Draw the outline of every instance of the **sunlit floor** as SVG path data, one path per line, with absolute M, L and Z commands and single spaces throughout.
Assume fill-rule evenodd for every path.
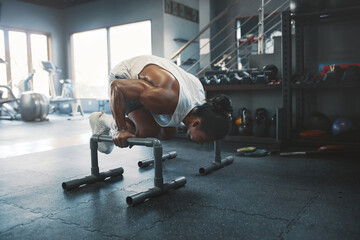
M 205 176 L 199 175 L 198 169 L 213 162 L 213 145 L 196 145 L 181 137 L 168 141 L 163 141 L 164 151 L 177 151 L 177 158 L 164 161 L 163 166 L 164 180 L 168 181 L 184 175 L 188 180 L 185 186 L 135 206 L 130 207 L 126 204 L 125 197 L 153 187 L 154 168 L 138 169 L 137 161 L 152 157 L 152 148 L 136 146 L 131 149 L 116 149 L 109 155 L 99 154 L 99 164 L 102 171 L 120 167 L 124 168 L 123 178 L 117 178 L 94 184 L 70 191 L 62 191 L 61 182 L 90 175 L 90 158 L 89 139 L 91 135 L 87 117 L 79 120 L 68 120 L 67 116 L 50 116 L 47 122 L 0 121 L 0 223 L 0 239 L 360 239 L 360 161 L 354 157 L 311 158 L 299 157 L 286 158 L 273 155 L 258 158 L 240 157 L 236 155 L 237 143 L 222 142 L 222 157 L 232 155 L 235 159 L 233 164 Z

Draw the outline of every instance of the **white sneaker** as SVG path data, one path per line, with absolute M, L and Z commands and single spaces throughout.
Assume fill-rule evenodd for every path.
M 92 131 L 92 134 L 105 135 L 110 135 L 110 128 L 109 128 L 102 124 L 100 119 L 101 117 L 104 113 L 102 112 L 95 112 L 90 115 L 89 120 Z M 110 154 L 114 147 L 114 143 L 110 142 L 99 142 L 98 145 L 98 151 L 99 151 L 106 154 Z

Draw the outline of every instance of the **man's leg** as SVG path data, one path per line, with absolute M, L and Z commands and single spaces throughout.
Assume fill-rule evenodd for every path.
M 92 131 L 92 134 L 105 135 L 110 135 L 110 129 L 112 129 L 112 122 L 108 120 L 105 125 L 102 120 L 102 119 L 106 118 L 107 115 L 102 112 L 95 112 L 90 115 L 89 120 Z M 101 153 L 109 154 L 113 149 L 114 145 L 113 143 L 103 142 L 99 142 L 98 145 L 98 151 L 103 152 Z
M 134 123 L 136 127 L 136 133 L 135 133 L 137 137 L 154 137 L 160 139 L 169 139 L 174 137 L 176 133 L 176 128 L 172 127 L 164 128 L 159 126 L 157 122 L 154 119 L 152 115 L 149 111 L 144 108 L 140 108 L 135 110 L 130 113 L 129 112 L 129 117 Z
M 113 117 L 102 112 L 95 112 L 91 114 L 89 118 L 90 124 L 92 130 L 92 134 L 104 135 L 108 135 L 112 136 L 116 131 L 116 125 L 114 120 Z M 105 142 L 99 142 L 98 145 L 98 150 L 103 153 L 108 154 L 113 150 L 114 145 L 113 143 Z M 136 132 L 135 125 L 129 118 L 126 118 L 127 128 L 134 133 Z

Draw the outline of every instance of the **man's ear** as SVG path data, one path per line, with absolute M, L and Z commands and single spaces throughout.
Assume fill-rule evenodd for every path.
M 196 127 L 200 125 L 201 121 L 198 119 L 194 121 L 193 120 L 192 127 Z

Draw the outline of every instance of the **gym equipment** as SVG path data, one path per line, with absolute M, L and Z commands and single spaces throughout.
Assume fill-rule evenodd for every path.
M 252 134 L 251 122 L 249 110 L 248 112 L 247 108 L 243 108 L 242 111 L 242 122 L 238 128 L 238 131 L 240 135 L 247 136 Z
M 340 81 L 341 80 L 344 73 L 344 71 L 341 67 L 337 66 L 331 66 L 330 69 L 325 75 L 322 79 L 323 82 L 330 83 L 335 83 Z
M 154 164 L 154 158 L 150 158 L 152 159 L 143 160 L 138 162 L 138 166 L 141 168 L 145 168 L 153 164 Z M 177 154 L 175 151 L 171 151 L 173 152 L 169 152 L 165 154 L 163 154 L 162 159 L 162 161 L 169 160 L 175 158 L 176 158 Z
M 260 74 L 261 75 L 257 75 L 254 79 L 253 77 L 253 83 L 256 84 L 265 84 L 269 82 L 268 78 L 264 75 Z
M 20 109 L 19 103 L 19 99 L 15 97 L 15 96 L 11 88 L 5 85 L 0 85 L 0 88 L 5 88 L 8 92 L 8 96 L 9 96 L 7 100 L 1 100 L 0 98 L 0 108 L 3 116 L 9 117 L 7 118 L 3 118 L 2 116 L 2 119 L 16 120 L 20 120 L 21 118 L 19 113 Z M 4 92 L 2 91 L 1 91 L 2 93 Z
M 28 76 L 26 79 L 19 81 L 20 82 L 16 85 L 19 87 L 19 91 L 20 93 L 28 91 L 31 91 L 31 84 L 30 82 L 33 77 L 35 73 L 35 70 L 32 70 L 32 71 Z
M 38 93 L 30 92 L 25 92 L 21 94 L 20 103 L 20 112 L 21 116 L 24 121 L 33 121 L 37 119 L 41 121 L 45 120 L 48 114 L 50 109 L 49 102 L 46 96 L 42 94 Z
M 245 71 L 230 70 L 228 71 L 228 75 L 231 84 L 251 84 L 253 79 L 252 80 L 252 76 L 249 73 Z
M 253 152 L 258 148 L 254 147 L 242 147 L 237 149 L 237 153 L 244 153 Z
M 224 159 L 221 159 L 220 148 L 221 141 L 220 140 L 216 140 L 215 142 L 214 140 L 214 155 L 215 159 L 213 163 L 210 165 L 205 167 L 201 167 L 199 170 L 199 172 L 201 175 L 205 175 L 219 169 L 224 167 L 233 163 L 234 159 L 233 156 L 229 156 Z
M 336 119 L 332 125 L 332 134 L 335 136 L 347 134 L 352 128 L 353 126 L 353 122 L 351 118 L 345 117 L 340 117 Z
M 320 140 L 328 138 L 328 135 L 326 131 L 322 130 L 303 130 L 299 132 L 300 137 L 304 139 Z
M 82 108 L 80 99 L 72 98 L 72 87 L 71 80 L 67 79 L 68 80 L 60 80 L 60 84 L 62 84 L 62 91 L 61 96 L 57 96 L 55 89 L 55 83 L 54 78 L 55 74 L 59 74 L 62 70 L 56 66 L 50 61 L 42 61 L 43 69 L 49 73 L 49 81 L 50 91 L 51 95 L 50 102 L 53 108 L 53 112 L 60 111 L 58 112 L 68 114 L 74 116 L 78 113 L 84 118 L 84 113 Z
M 306 116 L 305 118 L 303 126 L 303 130 L 322 130 L 328 133 L 330 133 L 332 123 L 330 119 L 324 114 L 319 112 L 313 112 Z
M 323 146 L 318 148 L 315 150 L 308 151 L 288 152 L 283 152 L 278 155 L 283 156 L 301 156 L 320 155 L 331 155 L 340 154 L 342 155 L 352 153 L 358 153 L 360 152 L 359 149 L 351 148 L 349 146 L 343 145 L 326 145 L 328 146 Z
M 204 78 L 207 79 L 208 79 L 208 81 L 207 85 L 226 85 L 230 84 L 230 79 L 227 75 L 227 71 L 223 70 L 221 71 L 207 71 L 205 74 Z
M 237 154 L 238 156 L 253 157 L 262 157 L 267 156 L 271 153 L 268 150 L 264 149 L 257 149 L 251 152 L 238 152 Z
M 344 73 L 341 79 L 343 81 L 349 82 L 351 81 L 353 82 L 360 81 L 360 67 L 356 65 L 352 65 L 348 66 L 344 72 Z
M 0 98 L 0 104 L 1 112 L 6 114 L 0 119 L 15 120 L 33 121 L 38 120 L 42 121 L 46 119 L 50 109 L 48 100 L 46 96 L 42 94 L 30 91 L 30 86 L 29 81 L 33 78 L 35 71 L 32 71 L 26 79 L 21 81 L 19 85 L 20 91 L 20 98 L 17 98 L 10 87 L 4 85 L 0 85 L 0 88 L 4 88 L 8 91 L 9 95 L 8 99 L 3 101 Z
M 270 64 L 263 67 L 263 72 L 265 76 L 266 77 L 268 82 L 273 80 L 277 80 L 278 69 L 274 64 Z
M 185 185 L 187 181 L 185 177 L 181 177 L 167 183 L 163 183 L 162 168 L 162 161 L 163 151 L 161 143 L 158 139 L 152 138 L 130 138 L 127 140 L 130 145 L 137 145 L 149 147 L 153 147 L 154 159 L 155 176 L 154 177 L 154 187 L 147 190 L 127 197 L 126 201 L 129 206 L 132 206 L 143 202 L 148 199 L 153 198 L 168 192 L 168 191 L 177 189 Z M 99 172 L 98 159 L 98 142 L 112 142 L 112 136 L 99 135 L 93 134 L 90 140 L 91 158 L 91 175 L 80 179 L 77 179 L 62 183 L 62 188 L 65 190 L 69 190 L 77 188 L 81 186 L 94 183 L 105 180 L 105 179 L 122 175 L 124 171 L 122 167 L 110 170 L 106 172 Z
M 270 126 L 270 122 L 268 120 L 267 114 L 267 110 L 264 108 L 258 108 L 256 111 L 255 116 L 255 120 L 253 126 L 253 135 L 257 137 L 266 137 L 268 134 L 268 130 Z

